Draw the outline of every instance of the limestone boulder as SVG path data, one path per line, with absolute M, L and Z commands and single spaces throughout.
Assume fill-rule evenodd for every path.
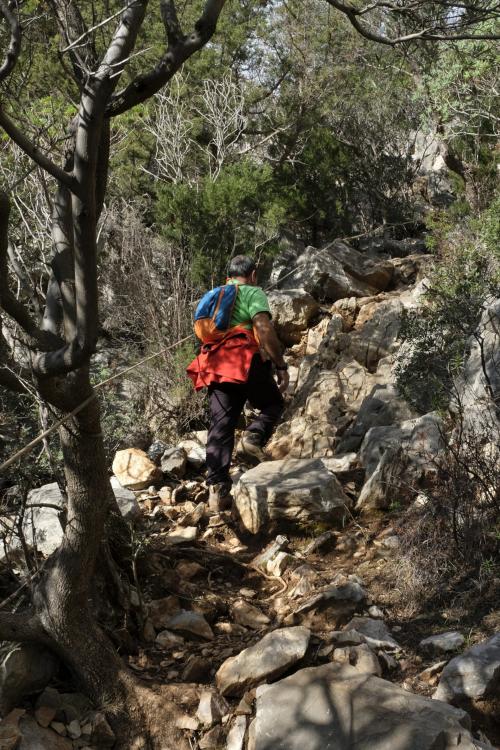
M 310 294 L 303 289 L 286 289 L 288 290 L 269 292 L 268 298 L 274 325 L 279 337 L 287 346 L 291 346 L 299 342 L 302 334 L 308 327 L 309 323 L 319 311 L 319 304 Z
M 470 718 L 465 712 L 437 701 L 410 693 L 398 686 L 373 675 L 358 672 L 351 665 L 330 664 L 322 666 L 304 669 L 270 686 L 262 686 L 257 689 L 256 719 L 254 729 L 254 750 L 355 750 L 450 750 L 459 746 L 472 750 L 475 746 L 470 731 Z
M 25 515 L 23 523 L 23 532 L 28 543 L 34 538 L 38 550 L 46 556 L 51 554 L 60 546 L 63 536 L 63 530 L 59 516 L 64 510 L 64 500 L 56 481 L 30 491 L 28 495 Z M 119 509 L 125 518 L 132 520 L 142 513 L 134 494 L 122 486 L 115 477 L 111 477 L 111 484 Z M 2 540 L 0 544 L 0 556 L 7 554 L 12 557 L 12 553 L 17 553 L 21 547 L 19 539 L 14 533 L 11 538 Z
M 500 632 L 485 641 L 475 645 L 450 661 L 443 670 L 438 687 L 433 697 L 438 700 L 458 705 L 474 700 L 480 700 L 500 696 Z
M 385 261 L 375 261 L 361 254 L 345 242 L 335 241 L 320 249 L 309 247 L 294 259 L 287 268 L 283 267 L 276 281 L 278 288 L 283 289 L 303 288 L 317 299 L 333 301 L 347 297 L 367 297 L 387 288 L 393 275 L 393 265 Z
M 500 401 L 500 300 L 496 299 L 489 304 L 484 311 L 475 336 L 471 340 L 470 352 L 465 364 L 463 375 L 459 388 L 461 405 L 463 409 L 465 425 L 475 432 L 481 431 L 495 435 L 498 440 L 500 436 L 500 423 L 495 405 Z
M 387 508 L 392 500 L 399 500 L 401 493 L 408 494 L 412 487 L 424 488 L 427 482 L 435 478 L 436 468 L 434 460 L 445 448 L 444 429 L 440 417 L 433 412 L 414 420 L 408 420 L 397 427 L 373 428 L 367 433 L 361 447 L 360 454 L 361 461 L 367 470 L 367 480 L 362 488 L 356 504 L 357 509 Z
M 396 388 L 391 384 L 383 385 L 377 384 L 369 395 L 364 399 L 352 425 L 343 436 L 338 447 L 338 452 L 350 452 L 359 448 L 367 432 L 374 427 L 387 426 L 414 418 L 416 416 L 410 406 L 399 394 Z
M 378 363 L 382 358 L 394 353 L 397 348 L 397 338 L 401 324 L 403 305 L 399 299 L 392 298 L 381 302 L 370 303 L 362 307 L 356 321 L 354 329 L 349 338 L 349 350 L 353 357 L 370 372 L 374 372 L 377 368 Z
M 300 626 L 296 627 L 278 629 L 266 635 L 257 643 L 225 661 L 221 666 L 216 674 L 216 681 L 218 689 L 222 695 L 227 696 L 241 695 L 248 689 L 257 686 L 263 682 L 275 679 L 305 656 L 310 641 L 310 632 L 308 628 Z
M 251 533 L 256 534 L 272 520 L 283 520 L 303 524 L 319 522 L 341 522 L 352 502 L 345 494 L 339 482 L 333 474 L 328 471 L 321 460 L 293 459 L 284 460 L 264 462 L 242 475 L 233 492 L 236 508 L 243 527 Z
M 117 478 L 121 486 L 133 490 L 138 490 L 146 488 L 160 480 L 162 476 L 161 472 L 154 462 L 149 459 L 145 451 L 135 448 L 128 448 L 116 452 L 112 467 L 113 473 Z

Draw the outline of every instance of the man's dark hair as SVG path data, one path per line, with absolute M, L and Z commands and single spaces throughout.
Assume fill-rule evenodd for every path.
M 237 255 L 231 259 L 228 265 L 228 277 L 249 277 L 254 270 L 256 270 L 256 262 L 248 256 L 242 255 Z

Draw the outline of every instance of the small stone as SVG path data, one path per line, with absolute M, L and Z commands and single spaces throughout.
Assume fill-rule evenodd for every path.
M 46 729 L 53 722 L 55 718 L 57 713 L 57 709 L 53 707 L 49 706 L 41 706 L 35 710 L 35 717 L 39 725 Z
M 266 635 L 257 643 L 224 662 L 219 669 L 216 675 L 216 683 L 222 695 L 241 695 L 247 688 L 255 686 L 266 680 L 273 679 L 304 657 L 308 647 L 310 638 L 310 632 L 306 627 L 297 627 L 278 629 Z
M 318 656 L 322 658 L 326 658 L 327 657 L 331 654 L 335 647 L 334 646 L 330 644 L 323 647 L 318 651 Z
M 210 626 L 204 617 L 200 613 L 192 611 L 181 611 L 170 619 L 167 623 L 167 628 L 176 631 L 185 632 L 209 640 L 214 639 L 214 634 Z
M 167 534 L 167 538 L 170 544 L 179 544 L 195 540 L 197 535 L 198 530 L 196 526 L 188 526 L 184 527 L 180 526 L 176 526 Z
M 384 614 L 381 609 L 377 606 L 373 605 L 368 608 L 368 612 L 371 618 L 376 619 L 382 619 L 384 618 Z
M 229 706 L 222 696 L 217 693 L 210 691 L 204 691 L 201 695 L 196 715 L 199 721 L 206 727 L 210 727 L 219 722 L 222 718 L 229 710 Z
M 214 625 L 215 631 L 219 633 L 227 635 L 238 636 L 244 635 L 249 632 L 245 627 L 236 623 L 226 622 L 219 622 Z
M 155 641 L 158 646 L 162 648 L 166 648 L 174 646 L 178 646 L 184 643 L 184 639 L 179 635 L 175 634 L 168 630 L 162 630 L 156 637 Z
M 419 647 L 422 651 L 426 651 L 430 653 L 437 654 L 452 652 L 457 650 L 462 647 L 465 642 L 465 638 L 461 633 L 454 631 L 443 633 L 431 636 L 424 639 L 419 643 Z
M 71 721 L 67 726 L 67 732 L 71 739 L 77 739 L 82 735 L 81 727 L 79 721 L 75 719 L 75 720 Z
M 186 470 L 187 455 L 185 450 L 182 448 L 168 448 L 164 453 L 161 459 L 161 469 L 165 474 L 169 474 L 176 478 L 181 479 L 184 477 Z
M 193 527 L 197 526 L 203 517 L 206 511 L 206 503 L 200 502 L 194 509 L 186 514 L 179 522 L 180 525 L 186 527 Z
M 247 588 L 243 588 L 239 590 L 240 595 L 247 598 L 251 598 L 255 597 L 257 593 L 255 590 Z
M 360 617 L 355 617 L 345 626 L 345 630 L 355 630 L 360 633 L 366 643 L 373 648 L 391 650 L 401 650 L 400 645 L 395 641 L 387 627 L 383 621 L 370 618 Z
M 260 629 L 270 623 L 270 618 L 254 606 L 245 601 L 240 599 L 235 602 L 232 607 L 232 613 L 235 620 L 238 624 L 249 627 L 253 629 Z
M 172 495 L 173 491 L 171 487 L 165 486 L 158 491 L 158 495 L 161 503 L 168 505 L 172 505 Z

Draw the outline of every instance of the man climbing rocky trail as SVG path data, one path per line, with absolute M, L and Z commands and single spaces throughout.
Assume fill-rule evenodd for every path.
M 231 469 L 234 503 L 232 510 L 210 508 L 206 473 L 206 432 L 189 433 L 178 445 L 129 445 L 114 456 L 112 485 L 120 508 L 132 527 L 134 581 L 128 614 L 120 624 L 109 611 L 103 619 L 127 667 L 154 689 L 167 688 L 175 710 L 166 729 L 165 748 L 248 750 L 446 750 L 487 750 L 500 742 L 499 721 L 500 630 L 497 580 L 481 586 L 458 604 L 421 612 L 406 599 L 400 554 L 409 517 L 426 503 L 426 493 L 436 478 L 435 458 L 444 450 L 445 427 L 437 412 L 419 413 L 398 393 L 393 369 L 401 346 L 398 336 L 404 311 L 419 309 L 427 286 L 426 275 L 432 260 L 418 240 L 412 253 L 382 249 L 367 255 L 338 240 L 320 249 L 296 247 L 275 262 L 270 278 L 277 288 L 268 295 L 274 324 L 283 343 L 291 380 L 283 419 L 265 449 L 268 460 L 253 467 L 236 462 Z M 69 750 L 117 747 L 103 706 L 93 706 L 72 688 L 53 656 L 37 647 L 15 646 L 2 661 L 0 689 L 5 717 L 0 727 L 0 748 Z M 63 503 L 57 484 L 32 491 L 27 505 L 34 505 L 30 531 L 41 555 L 48 556 L 58 547 L 62 534 L 55 508 Z M 5 552 L 12 558 L 20 549 L 14 542 Z M 498 356 L 498 339 L 488 355 Z

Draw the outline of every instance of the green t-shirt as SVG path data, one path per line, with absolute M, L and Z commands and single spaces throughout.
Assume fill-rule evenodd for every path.
M 239 288 L 234 307 L 230 325 L 232 327 L 237 325 L 251 330 L 252 326 L 251 321 L 255 315 L 262 312 L 266 312 L 271 316 L 269 304 L 266 296 L 263 290 L 259 287 L 243 284 L 234 279 L 228 279 L 227 284 L 238 284 Z

